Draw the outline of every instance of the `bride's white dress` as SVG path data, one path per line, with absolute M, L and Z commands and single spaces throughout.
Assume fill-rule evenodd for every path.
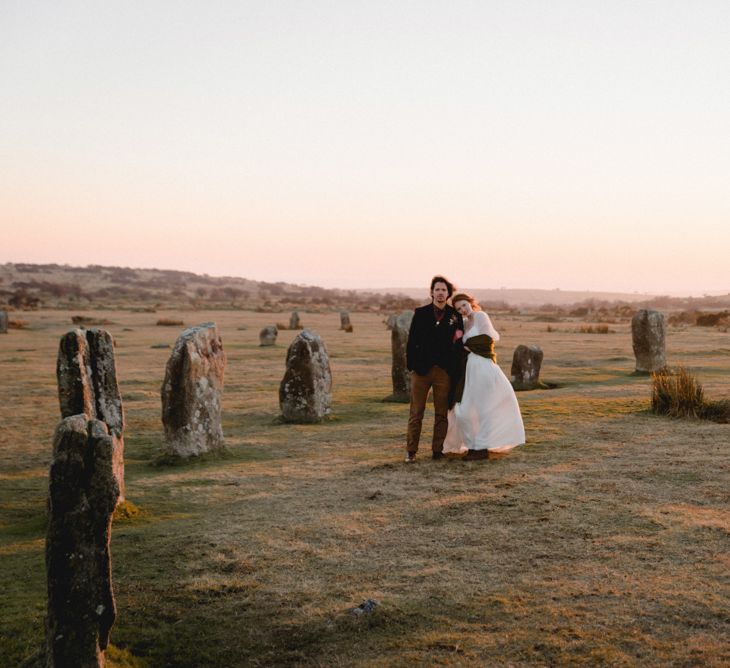
M 467 359 L 463 397 L 448 414 L 448 430 L 443 449 L 447 453 L 462 453 L 470 449 L 503 452 L 525 443 L 525 431 L 516 395 L 509 381 L 498 365 L 489 359 L 470 352 Z M 469 338 L 482 334 L 490 336 L 495 342 L 500 339 L 487 314 L 477 310 L 472 317 L 472 322 L 464 333 L 464 342 L 467 347 Z

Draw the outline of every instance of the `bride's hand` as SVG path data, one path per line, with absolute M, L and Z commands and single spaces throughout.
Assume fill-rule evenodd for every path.
M 467 347 L 469 346 L 464 345 L 464 350 L 468 351 L 466 352 L 471 352 L 471 350 Z

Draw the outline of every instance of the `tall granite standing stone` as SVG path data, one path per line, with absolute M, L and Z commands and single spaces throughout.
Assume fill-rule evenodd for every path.
M 113 443 L 113 464 L 120 491 L 120 503 L 125 500 L 124 468 L 124 417 L 122 401 L 116 374 L 113 337 L 104 329 L 86 329 L 75 329 L 66 333 L 60 340 L 56 369 L 61 416 L 66 417 L 83 413 L 90 419 L 98 419 L 106 424 Z
M 406 352 L 410 327 L 414 314 L 413 310 L 408 310 L 394 317 L 389 318 L 387 324 L 391 332 L 392 362 L 392 379 L 393 393 L 384 400 L 386 401 L 404 403 L 410 402 L 410 373 L 407 369 Z
M 511 370 L 511 382 L 515 390 L 530 390 L 544 387 L 539 379 L 542 361 L 543 361 L 543 351 L 537 346 L 518 345 L 514 352 Z
M 300 318 L 298 311 L 293 311 L 290 317 L 289 330 L 298 330 L 302 329 Z
M 305 423 L 321 422 L 331 411 L 331 390 L 332 380 L 329 359 L 325 346 L 319 335 L 310 330 L 305 329 L 297 335 L 288 349 L 286 359 L 286 371 L 279 388 L 279 397 L 283 418 L 286 422 Z
M 632 319 L 632 338 L 633 348 L 636 360 L 636 373 L 647 374 L 661 370 L 666 368 L 666 325 L 665 316 L 659 311 L 647 309 L 641 309 L 635 313 Z
M 115 446 L 105 423 L 80 414 L 62 419 L 56 430 L 49 478 L 48 521 L 46 548 L 48 607 L 46 622 L 47 667 L 56 668 L 77 667 L 84 668 L 105 666 L 105 652 L 116 615 L 112 584 L 110 544 L 112 517 L 120 492 L 114 466 Z
M 184 330 L 177 340 L 167 364 L 164 382 L 161 389 L 162 409 L 162 421 L 164 426 L 167 455 L 186 458 L 223 448 L 224 442 L 222 427 L 222 398 L 226 357 L 215 323 L 206 323 Z
M 278 328 L 273 325 L 261 328 L 259 335 L 260 345 L 262 347 L 275 345 L 278 334 Z
M 0 333 L 8 333 L 9 320 L 7 311 L 0 310 Z
M 340 329 L 350 333 L 353 332 L 353 327 L 351 323 L 349 311 L 343 310 L 340 313 L 340 318 L 341 324 Z

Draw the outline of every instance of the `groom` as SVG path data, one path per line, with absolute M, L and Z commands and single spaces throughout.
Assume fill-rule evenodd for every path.
M 424 413 L 429 390 L 433 389 L 433 399 L 435 418 L 432 442 L 432 459 L 443 458 L 443 443 L 447 432 L 450 380 L 455 364 L 455 343 L 457 330 L 463 331 L 462 317 L 447 302 L 454 292 L 454 285 L 443 276 L 435 276 L 431 282 L 431 303 L 416 309 L 410 328 L 406 352 L 408 369 L 411 373 L 411 389 L 410 412 L 407 432 L 406 463 L 414 463 L 419 443 Z

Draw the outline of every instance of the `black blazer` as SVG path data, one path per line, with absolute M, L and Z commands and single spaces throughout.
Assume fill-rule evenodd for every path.
M 462 346 L 461 339 L 454 344 L 454 335 L 457 329 L 463 330 L 463 320 L 453 307 L 446 305 L 444 316 L 440 322 L 436 321 L 433 304 L 428 304 L 415 310 L 409 332 L 406 353 L 408 370 L 424 376 L 433 365 L 439 366 L 452 375 L 456 360 L 456 351 Z

